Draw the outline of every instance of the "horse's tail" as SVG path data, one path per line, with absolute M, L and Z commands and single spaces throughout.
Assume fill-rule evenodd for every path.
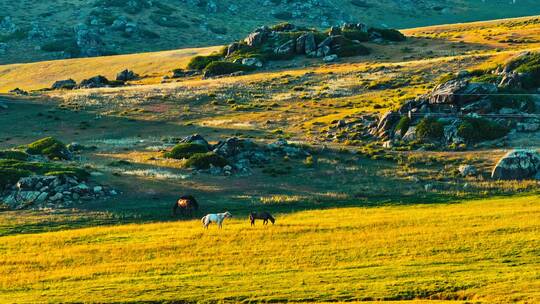
M 203 216 L 205 217 L 202 217 L 201 222 L 203 225 L 205 224 L 207 216 Z

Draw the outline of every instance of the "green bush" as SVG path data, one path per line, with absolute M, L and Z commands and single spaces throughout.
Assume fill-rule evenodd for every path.
M 46 52 L 60 52 L 62 51 L 68 53 L 72 56 L 78 56 L 80 53 L 80 49 L 75 40 L 71 38 L 66 38 L 68 39 L 61 39 L 46 43 L 41 46 L 41 50 L 45 51 Z
M 241 71 L 245 71 L 245 72 L 254 70 L 253 67 L 246 66 L 241 64 L 223 61 L 214 61 L 207 65 L 204 70 L 205 76 L 215 76 L 231 74 L 237 72 Z
M 47 137 L 34 142 L 28 145 L 26 152 L 30 154 L 46 156 L 51 159 L 69 159 L 69 152 L 65 144 L 52 137 Z
M 424 117 L 416 127 L 416 135 L 419 140 L 438 140 L 442 138 L 444 134 L 444 125 L 436 119 L 431 117 Z
M 529 113 L 536 113 L 536 105 L 535 100 L 531 96 L 525 95 L 520 95 L 519 96 L 519 92 L 515 92 L 518 94 L 514 95 L 506 95 L 492 96 L 490 99 L 493 109 L 498 111 L 503 108 L 508 108 L 517 109 L 524 112 Z M 507 93 L 513 93 L 512 91 Z
M 150 18 L 154 23 L 163 27 L 176 28 L 186 28 L 190 26 L 189 24 L 185 22 L 180 18 L 176 16 L 170 15 L 166 15 L 162 13 L 157 12 L 150 15 Z
M 23 161 L 28 159 L 29 155 L 26 153 L 21 151 L 13 150 L 3 150 L 5 151 L 0 151 L 0 159 L 5 159 L 18 160 Z
M 223 167 L 229 164 L 227 160 L 221 156 L 213 152 L 209 152 L 207 153 L 197 153 L 191 156 L 186 163 L 186 166 L 189 167 L 199 169 L 208 169 L 212 166 L 217 167 Z
M 540 86 L 540 53 L 531 53 L 531 54 L 524 56 L 519 57 L 519 58 L 508 63 L 510 65 L 515 66 L 514 71 L 516 72 L 525 74 L 526 76 L 522 78 L 523 87 L 527 89 L 535 88 Z
M 358 30 L 354 30 L 346 29 L 348 30 L 343 30 L 342 33 L 343 34 L 345 38 L 352 40 L 357 40 L 361 42 L 365 42 L 369 41 L 369 35 L 367 32 L 363 32 Z
M 494 74 L 483 74 L 483 75 L 472 77 L 474 78 L 471 78 L 470 82 L 475 83 L 499 83 L 501 79 L 502 78 L 498 75 Z
M 211 54 L 213 55 L 203 56 L 194 56 L 196 57 L 191 58 L 187 66 L 190 69 L 202 71 L 203 70 L 211 63 L 217 61 L 219 61 L 223 59 L 221 55 L 215 54 Z
M 477 142 L 488 140 L 492 140 L 503 137 L 510 132 L 508 128 L 490 120 L 483 118 L 477 118 L 469 117 L 464 119 L 462 123 L 458 127 L 458 135 L 463 138 L 468 142 L 472 143 Z
M 194 154 L 200 153 L 204 153 L 208 152 L 208 147 L 204 145 L 189 143 L 182 143 L 177 145 L 171 150 L 171 151 L 164 154 L 166 158 L 182 159 L 186 159 L 190 158 Z
M 396 130 L 399 131 L 400 135 L 403 136 L 405 135 L 408 130 L 410 126 L 411 120 L 408 116 L 402 116 L 396 127 Z
M 371 51 L 366 47 L 362 45 L 354 43 L 350 43 L 352 44 L 347 44 L 340 47 L 336 52 L 337 55 L 341 57 L 350 57 L 355 56 L 368 55 Z
M 370 32 L 374 32 L 379 33 L 384 40 L 386 40 L 398 42 L 405 41 L 406 39 L 405 35 L 403 35 L 400 31 L 393 29 L 372 28 L 368 31 Z
M 22 40 L 28 37 L 28 30 L 24 29 L 19 29 L 14 32 L 9 34 L 4 35 L 0 35 L 0 42 L 7 42 L 15 40 Z M 0 16 L 0 20 L 2 19 Z

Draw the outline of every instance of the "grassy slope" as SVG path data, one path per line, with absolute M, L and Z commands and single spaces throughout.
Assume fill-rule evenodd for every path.
M 540 267 L 538 234 L 540 230 L 540 207 L 537 203 L 540 196 L 506 199 L 493 199 L 457 204 L 402 207 L 353 208 L 310 211 L 279 217 L 275 226 L 250 228 L 246 219 L 235 219 L 226 223 L 224 229 L 219 232 L 215 226 L 204 232 L 197 221 L 92 228 L 50 233 L 0 237 L 0 302 L 67 302 L 88 300 L 112 302 L 134 300 L 177 300 L 278 301 L 286 299 L 294 301 L 342 301 L 375 299 L 396 300 L 428 299 L 465 300 L 494 303 L 507 303 L 513 301 L 540 302 L 538 274 Z
M 18 86 L 28 90 L 50 87 L 54 81 L 62 79 L 72 78 L 77 81 L 97 75 L 103 75 L 111 79 L 115 79 L 117 73 L 127 68 L 132 69 L 142 75 L 150 75 L 158 74 L 161 76 L 168 74 L 172 70 L 178 68 L 184 68 L 190 57 L 197 55 L 205 55 L 213 52 L 219 49 L 219 47 L 206 47 L 208 48 L 186 49 L 171 51 L 102 57 L 74 59 L 23 64 L 17 64 L 0 66 L 0 92 L 6 92 Z

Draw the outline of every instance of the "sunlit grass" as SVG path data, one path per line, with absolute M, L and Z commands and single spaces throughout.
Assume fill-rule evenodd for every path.
M 91 228 L 49 233 L 0 237 L 0 302 L 65 302 L 90 300 L 98 302 L 161 300 L 212 301 L 301 301 L 406 300 L 422 299 L 465 300 L 471 302 L 504 303 L 516 301 L 533 303 L 540 300 L 539 257 L 540 207 L 537 196 L 496 199 L 450 205 L 431 205 L 407 207 L 355 208 L 310 211 L 289 215 L 278 215 L 276 225 L 249 227 L 247 220 L 236 218 L 226 223 L 222 231 L 213 226 L 205 232 L 198 221 Z

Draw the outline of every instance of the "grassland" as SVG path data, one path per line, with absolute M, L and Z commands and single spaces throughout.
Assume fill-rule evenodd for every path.
M 6 149 L 49 136 L 88 147 L 72 162 L 92 172 L 91 181 L 111 186 L 121 194 L 107 200 L 89 201 L 69 209 L 0 211 L 0 302 L 32 303 L 39 302 L 187 303 L 204 302 L 324 302 L 383 301 L 489 303 L 540 302 L 538 234 L 540 229 L 538 181 L 494 181 L 489 178 L 493 165 L 510 147 L 540 148 L 540 132 L 528 133 L 508 141 L 507 147 L 475 146 L 465 151 L 384 150 L 380 141 L 340 141 L 327 134 L 337 121 L 377 115 L 430 90 L 445 74 L 495 65 L 520 52 L 538 49 L 539 23 L 533 18 L 405 30 L 411 38 L 403 44 L 370 44 L 373 54 L 327 65 L 316 59 L 275 62 L 255 74 L 215 79 L 186 78 L 162 81 L 171 69 L 184 67 L 190 55 L 210 53 L 218 47 L 0 66 L 0 93 L 18 87 L 29 91 L 48 87 L 56 80 L 68 78 L 80 79 L 99 74 L 112 78 L 119 71 L 129 67 L 144 78 L 125 87 L 67 91 L 33 91 L 29 97 L 5 96 L 7 109 L 0 110 L 0 149 Z M 183 168 L 183 161 L 163 158 L 163 152 L 181 137 L 198 132 L 213 143 L 232 136 L 253 140 L 262 146 L 282 137 L 310 150 L 317 162 L 308 166 L 305 157 L 276 157 L 269 163 L 253 167 L 252 176 L 216 176 Z M 177 220 L 170 217 L 171 204 L 183 193 L 194 194 L 202 205 L 196 216 L 229 210 L 236 216 L 221 229 L 202 230 L 199 220 Z M 276 226 L 250 228 L 246 218 L 251 210 L 267 210 L 278 215 Z M 457 168 L 462 164 L 472 164 L 479 170 L 476 176 L 462 177 Z M 277 177 L 267 173 L 269 168 L 282 172 Z M 519 43 L 507 39 L 508 35 L 521 39 Z
M 453 300 L 471 303 L 504 303 L 515 302 L 532 303 L 540 301 L 538 274 L 540 270 L 539 248 L 540 208 L 537 195 L 449 204 L 400 207 L 346 208 L 310 211 L 287 215 L 279 215 L 275 226 L 250 228 L 246 219 L 234 218 L 220 231 L 214 226 L 205 232 L 197 220 L 193 221 L 92 228 L 48 233 L 0 237 L 0 302 L 113 302 L 136 301 L 219 302 L 290 302 L 376 300 Z

